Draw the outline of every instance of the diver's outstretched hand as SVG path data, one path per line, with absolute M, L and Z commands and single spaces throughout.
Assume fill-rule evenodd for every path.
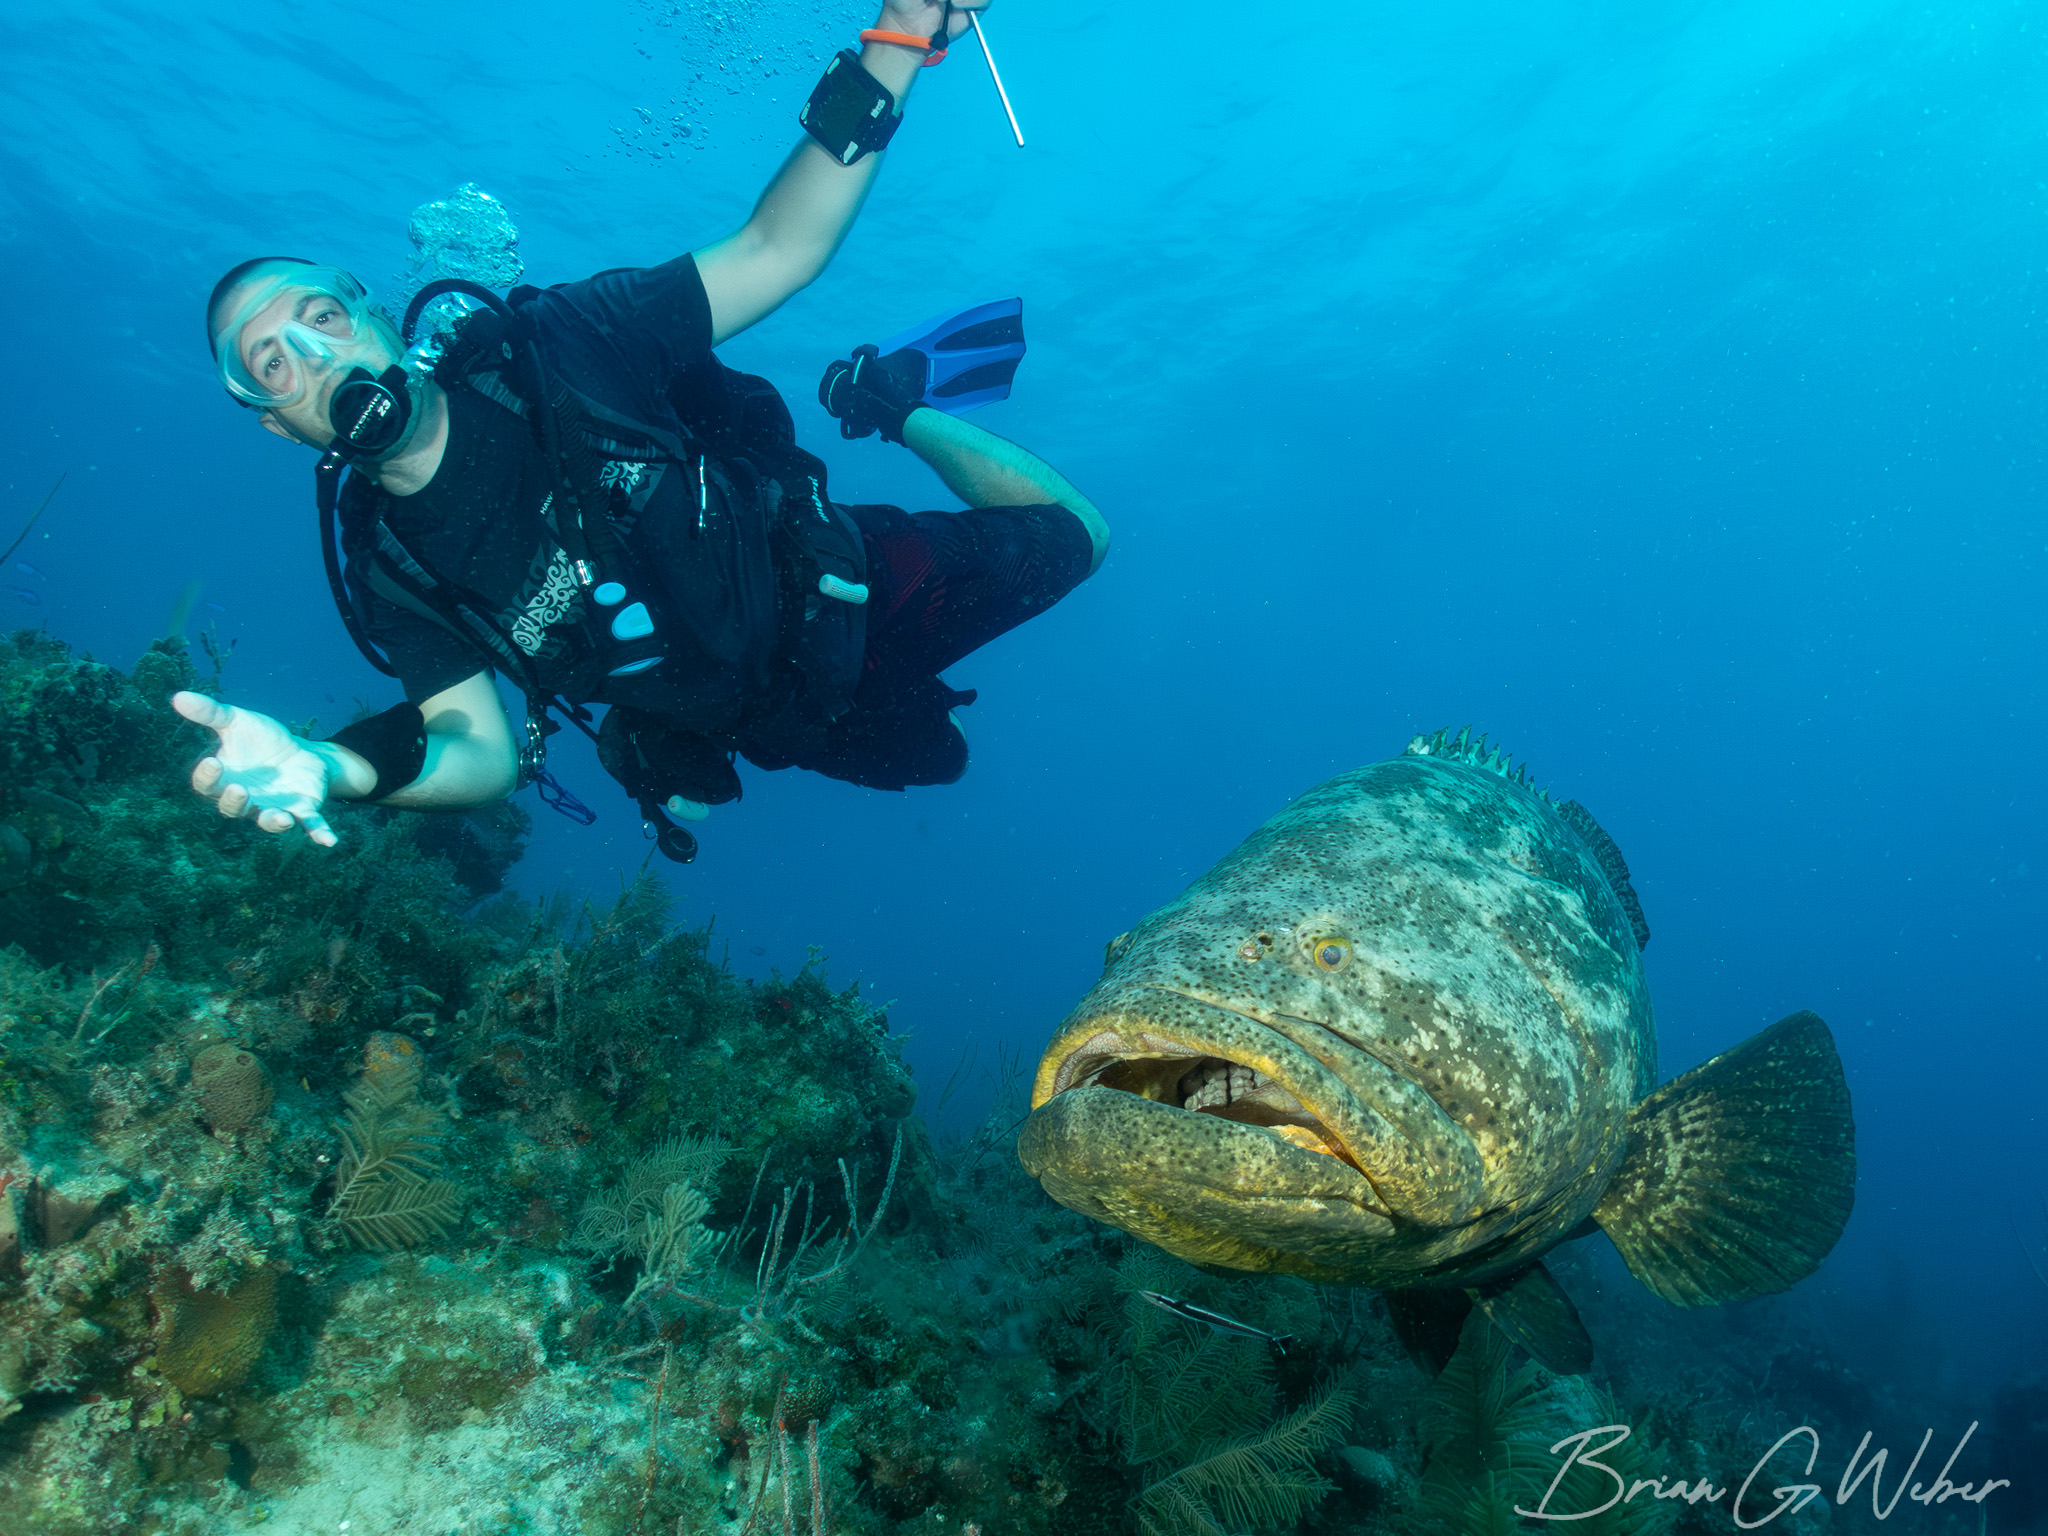
M 201 759 L 192 772 L 193 789 L 214 801 L 223 816 L 254 819 L 260 829 L 275 834 L 301 827 L 316 845 L 333 847 L 338 839 L 320 813 L 330 784 L 330 764 L 278 721 L 257 712 L 223 704 L 205 695 L 182 691 L 173 695 L 171 704 L 184 718 L 218 733 L 216 753 Z

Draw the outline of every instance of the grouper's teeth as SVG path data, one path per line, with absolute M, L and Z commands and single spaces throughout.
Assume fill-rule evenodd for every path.
M 1260 1087 L 1261 1079 L 1255 1070 L 1232 1063 L 1207 1062 L 1181 1080 L 1181 1107 L 1191 1110 L 1224 1107 Z

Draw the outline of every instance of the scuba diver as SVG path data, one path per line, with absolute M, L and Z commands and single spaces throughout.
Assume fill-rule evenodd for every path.
M 832 60 L 799 116 L 806 133 L 736 234 L 668 263 L 507 296 L 448 279 L 426 286 L 398 328 L 345 271 L 283 256 L 246 261 L 223 276 L 207 302 L 207 340 L 225 388 L 273 434 L 321 450 L 316 477 L 330 587 L 352 636 L 371 663 L 400 681 L 407 701 L 315 741 L 262 714 L 188 692 L 173 706 L 220 738 L 191 780 L 226 815 L 336 843 L 320 808 L 331 798 L 426 810 L 479 806 L 536 781 L 545 799 L 586 823 L 592 816 L 545 772 L 545 742 L 560 715 L 588 734 L 669 858 L 694 857 L 689 823 L 742 793 L 734 756 L 767 770 L 796 766 L 876 789 L 954 782 L 968 763 L 956 710 L 974 699 L 938 677 L 968 653 L 1052 605 L 1101 565 L 1109 537 L 1101 513 L 1050 465 L 952 413 L 1004 393 L 1023 349 L 1019 303 L 986 305 L 831 365 L 819 396 L 848 439 L 878 433 L 922 458 L 968 510 L 921 513 L 831 500 L 823 464 L 796 444 L 789 410 L 769 383 L 721 365 L 712 348 L 765 317 L 820 274 L 855 219 L 915 78 L 970 21 L 954 5 L 888 0 L 876 26 Z M 527 698 L 525 729 L 515 734 L 492 674 L 503 673 Z

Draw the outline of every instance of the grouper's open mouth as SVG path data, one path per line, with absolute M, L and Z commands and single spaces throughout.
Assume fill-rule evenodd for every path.
M 1196 1261 L 1313 1274 L 1331 1267 L 1311 1257 L 1370 1245 L 1406 1218 L 1432 1227 L 1467 1220 L 1483 1174 L 1473 1142 L 1418 1085 L 1322 1024 L 1285 1015 L 1259 1016 L 1170 987 L 1138 984 L 1090 997 L 1055 1040 L 1042 1061 L 1018 1152 L 1028 1168 L 1058 1200 Z
M 1303 1150 L 1338 1159 L 1365 1177 L 1366 1173 L 1339 1137 L 1270 1071 L 1215 1054 L 1140 1056 L 1117 1054 L 1117 1038 L 1098 1036 L 1074 1056 L 1072 1080 L 1056 1091 L 1099 1086 L 1134 1094 L 1142 1099 L 1244 1125 L 1258 1127 Z

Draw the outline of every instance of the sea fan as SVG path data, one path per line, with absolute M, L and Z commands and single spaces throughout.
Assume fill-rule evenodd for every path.
M 1568 1513 L 1602 1510 L 1570 1521 L 1570 1529 L 1585 1536 L 1660 1536 L 1674 1525 L 1682 1508 L 1646 1486 L 1629 1498 L 1639 1485 L 1660 1482 L 1666 1459 L 1666 1448 L 1642 1430 L 1633 1428 L 1627 1438 L 1610 1445 L 1604 1435 L 1591 1442 L 1600 1463 L 1615 1475 L 1575 1464 L 1551 1497 L 1549 1509 Z M 1626 1417 L 1608 1390 L 1593 1388 L 1578 1378 L 1558 1383 L 1576 1434 L 1597 1426 L 1626 1424 Z M 1552 1458 L 1550 1476 L 1555 1476 L 1556 1458 Z
M 1242 1339 L 1228 1338 L 1204 1329 L 1199 1335 L 1166 1341 L 1124 1362 L 1115 1382 L 1127 1459 L 1135 1463 L 1188 1457 L 1190 1449 L 1247 1432 L 1270 1412 L 1272 1389 L 1266 1378 L 1264 1348 Z
M 1429 1528 L 1456 1536 L 1522 1536 L 1529 1529 L 1515 1512 L 1516 1505 L 1524 1503 L 1524 1479 L 1513 1475 L 1488 1473 L 1467 1486 L 1441 1480 L 1423 1485 L 1417 1505 L 1430 1524 Z
M 1556 1378 L 1532 1363 L 1510 1371 L 1511 1344 L 1506 1336 L 1477 1313 L 1467 1323 L 1459 1348 L 1429 1394 L 1422 1419 L 1425 1463 L 1415 1502 L 1427 1529 L 1449 1536 L 1499 1536 L 1526 1529 L 1514 1510 L 1538 1508 L 1548 1491 L 1551 1509 L 1579 1536 L 1661 1536 L 1676 1519 L 1678 1508 L 1646 1487 L 1634 1499 L 1615 1499 L 1614 1477 L 1578 1464 L 1551 1490 L 1566 1452 L 1552 1450 L 1560 1441 L 1602 1425 L 1626 1422 L 1611 1396 L 1574 1378 Z M 1614 1444 L 1597 1438 L 1598 1459 L 1624 1481 L 1622 1493 L 1661 1474 L 1665 1449 L 1637 1432 Z
M 1328 1387 L 1315 1399 L 1260 1432 L 1221 1443 L 1148 1487 L 1132 1501 L 1144 1536 L 1226 1536 L 1230 1533 L 1292 1525 L 1334 1487 L 1313 1469 L 1314 1456 L 1348 1427 L 1354 1404 L 1348 1392 Z
M 719 1138 L 680 1135 L 663 1142 L 629 1166 L 620 1182 L 594 1194 L 580 1213 L 574 1243 L 599 1254 L 629 1250 L 647 1257 L 650 1225 L 660 1220 L 668 1191 L 673 1187 L 698 1185 L 713 1176 L 732 1149 Z
M 676 1277 L 694 1272 L 708 1263 L 719 1239 L 702 1225 L 703 1217 L 709 1213 L 709 1201 L 688 1183 L 673 1183 L 664 1188 L 658 1209 L 651 1210 L 639 1235 L 638 1247 L 649 1275 Z
M 414 1098 L 416 1082 L 402 1078 L 383 1080 L 367 1074 L 360 1087 L 346 1095 L 347 1117 L 338 1126 L 344 1149 L 330 1212 L 364 1246 L 381 1251 L 414 1246 L 444 1233 L 460 1217 L 461 1188 L 443 1177 L 434 1153 L 443 1117 Z
M 1546 1446 L 1567 1431 L 1560 1408 L 1549 1389 L 1548 1374 L 1531 1362 L 1509 1372 L 1510 1340 L 1476 1313 L 1466 1326 L 1459 1348 L 1432 1388 L 1424 1408 L 1422 1427 L 1427 1478 L 1470 1484 L 1489 1472 L 1507 1472 L 1517 1446 L 1538 1442 Z
M 1142 1291 L 1182 1293 L 1196 1274 L 1184 1263 L 1148 1247 L 1134 1250 L 1117 1265 L 1115 1285 L 1124 1298 L 1124 1352 L 1112 1368 L 1110 1380 L 1127 1460 L 1136 1463 L 1188 1460 L 1198 1449 L 1248 1433 L 1270 1415 L 1274 1397 L 1266 1346 L 1190 1324 L 1144 1299 Z

